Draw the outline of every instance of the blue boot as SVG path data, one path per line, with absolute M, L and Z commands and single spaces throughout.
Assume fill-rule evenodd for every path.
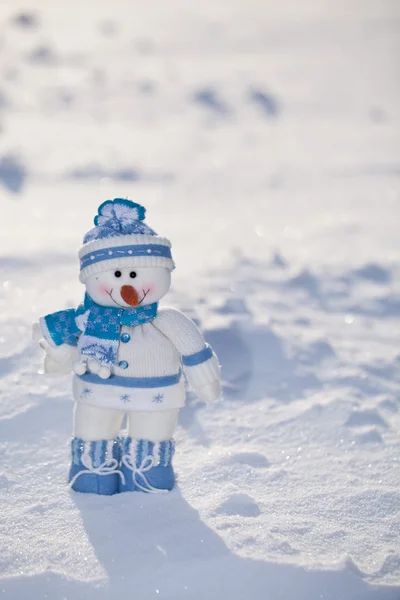
M 118 492 L 119 477 L 123 477 L 121 472 L 118 468 L 120 459 L 120 440 L 103 440 L 86 442 L 76 437 L 71 441 L 72 457 L 72 462 L 69 475 L 69 479 L 70 487 L 77 492 L 88 493 L 92 493 L 102 495 L 112 495 Z
M 175 477 L 171 462 L 175 449 L 174 440 L 168 440 L 157 443 L 145 440 L 135 440 L 128 437 L 123 440 L 121 454 L 121 470 L 124 476 L 119 483 L 119 492 L 132 491 L 140 491 L 154 493 L 160 493 L 169 491 L 174 487 L 175 481 Z

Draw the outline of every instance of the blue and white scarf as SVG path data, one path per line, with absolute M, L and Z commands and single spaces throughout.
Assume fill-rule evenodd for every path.
M 77 309 L 68 309 L 48 315 L 43 318 L 42 330 L 46 331 L 55 345 L 66 344 L 76 346 L 79 339 L 79 350 L 82 355 L 95 358 L 100 364 L 115 366 L 116 364 L 120 338 L 120 332 L 121 326 L 135 326 L 146 323 L 154 319 L 157 313 L 158 303 L 151 304 L 127 309 L 107 307 L 96 304 L 86 293 L 84 301 Z

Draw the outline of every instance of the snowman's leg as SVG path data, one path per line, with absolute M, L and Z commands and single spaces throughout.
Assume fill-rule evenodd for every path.
M 133 412 L 129 414 L 129 419 L 128 424 L 130 437 L 134 439 L 145 439 L 154 442 L 160 442 L 164 440 L 172 438 L 178 419 L 179 408 L 171 410 L 146 412 Z
M 125 438 L 122 445 L 121 469 L 124 475 L 125 482 L 119 481 L 119 491 L 140 491 L 156 493 L 165 492 L 172 489 L 175 483 L 175 478 L 172 466 L 172 460 L 174 452 L 174 442 L 172 438 L 178 419 L 178 409 L 173 410 L 146 412 L 132 412 L 129 416 L 129 437 Z
M 72 453 L 72 462 L 69 477 L 70 486 L 76 491 L 87 493 L 94 493 L 104 495 L 111 495 L 118 492 L 119 479 L 124 477 L 119 469 L 120 455 L 120 441 L 118 437 L 124 413 L 117 410 L 101 408 L 77 402 L 75 406 L 74 413 L 74 436 L 71 443 Z
M 73 435 L 85 441 L 94 441 L 104 439 L 112 439 L 118 437 L 124 413 L 123 411 L 103 408 L 77 402 L 74 408 L 74 418 Z

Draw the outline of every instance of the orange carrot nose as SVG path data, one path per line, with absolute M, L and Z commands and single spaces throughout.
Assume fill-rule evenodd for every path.
M 129 304 L 131 306 L 137 306 L 138 304 L 138 294 L 134 288 L 132 286 L 128 285 L 123 285 L 121 288 L 120 292 L 121 296 L 125 303 Z

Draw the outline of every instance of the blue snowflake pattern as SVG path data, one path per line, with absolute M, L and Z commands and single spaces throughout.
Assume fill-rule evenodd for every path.
M 114 364 L 116 361 L 116 349 L 113 347 L 108 347 L 104 345 L 100 344 L 93 343 L 86 346 L 82 346 L 81 353 L 87 356 L 94 356 L 100 363 L 105 364 Z
M 131 402 L 130 401 L 130 396 L 128 394 L 124 394 L 123 396 L 122 394 L 120 398 L 123 403 Z
M 80 395 L 82 398 L 86 398 L 92 394 L 92 390 L 90 388 L 86 387 L 82 390 L 82 391 Z
M 162 403 L 164 398 L 164 394 L 162 393 L 156 394 L 153 398 L 152 402 L 155 403 Z

